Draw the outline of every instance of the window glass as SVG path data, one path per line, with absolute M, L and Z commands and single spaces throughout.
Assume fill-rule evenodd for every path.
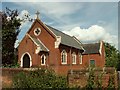
M 41 57 L 41 65 L 45 65 L 46 56 L 43 54 Z
M 64 49 L 61 53 L 61 60 L 62 64 L 67 64 L 67 53 Z
M 82 54 L 80 52 L 79 55 L 80 64 L 82 64 Z
M 76 64 L 76 54 L 77 53 L 73 52 L 72 57 L 72 64 Z
M 95 66 L 95 60 L 90 60 L 90 66 Z

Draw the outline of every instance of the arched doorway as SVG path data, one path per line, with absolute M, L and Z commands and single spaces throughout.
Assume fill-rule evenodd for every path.
M 29 68 L 30 66 L 30 58 L 28 54 L 25 54 L 23 57 L 23 68 Z

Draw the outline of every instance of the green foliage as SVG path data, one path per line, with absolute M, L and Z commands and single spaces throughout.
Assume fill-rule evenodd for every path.
M 114 82 L 114 77 L 115 76 L 111 75 L 108 82 L 108 88 L 107 86 L 108 90 L 112 88 L 112 89 L 115 88 L 115 82 L 114 84 L 115 80 Z
M 120 90 L 120 83 L 118 86 L 118 90 Z
M 86 88 L 90 90 L 96 89 L 101 90 L 102 90 L 102 79 L 103 73 L 101 73 L 97 75 L 95 75 L 95 68 L 93 67 L 89 67 L 89 76 L 87 82 Z
M 102 81 L 103 73 L 102 73 L 98 75 L 96 79 L 95 86 L 97 88 L 99 88 L 99 90 L 101 89 L 102 90 Z
M 109 67 L 114 67 L 120 70 L 120 52 L 113 46 L 108 43 L 105 43 L 105 48 L 106 58 L 105 56 L 106 60 L 106 66 Z
M 2 31 L 0 26 L 0 55 L 1 55 L 2 49 Z M 2 23 L 1 20 L 0 23 Z M 0 57 L 1 60 L 1 56 Z
M 3 68 L 19 68 L 20 66 L 20 64 L 18 63 L 14 63 L 16 64 L 6 64 L 1 67 Z
M 24 73 L 26 72 L 24 72 L 18 73 L 20 74 L 15 75 L 13 83 L 13 87 L 16 88 L 38 88 L 42 89 L 49 88 L 67 88 L 67 81 L 65 77 L 56 75 L 52 70 L 43 69 L 39 69 L 37 70 Z
M 118 54 L 118 61 L 117 66 L 117 70 L 120 71 L 120 51 Z
M 1 12 L 0 15 L 2 18 L 2 63 L 3 65 L 7 65 L 16 64 L 17 61 L 15 53 L 16 53 L 15 50 L 15 43 L 17 39 L 18 33 L 19 35 L 21 23 L 25 23 L 23 22 L 28 21 L 32 22 L 30 21 L 34 20 L 30 18 L 30 15 L 25 14 L 23 18 L 19 18 L 18 16 L 19 14 L 18 10 L 12 10 L 6 7 L 6 9 Z M 1 40 L 1 36 L 0 38 Z
M 95 78 L 94 80 L 95 76 L 94 72 L 95 74 L 94 69 L 95 68 L 90 67 L 89 70 L 89 77 L 87 81 L 88 81 L 86 88 L 92 89 L 95 88 L 95 80 L 94 82 Z
M 103 72 L 102 72 L 98 74 L 99 75 L 95 74 L 95 68 L 91 68 L 90 66 L 89 70 L 89 74 L 88 81 L 86 87 L 87 89 L 94 90 L 92 89 L 102 90 L 103 88 L 103 87 L 102 84 L 103 86 L 102 78 L 105 73 Z M 115 75 L 114 74 L 110 74 L 109 72 L 110 78 L 109 76 L 108 86 L 106 88 L 107 90 L 111 89 L 109 90 L 114 89 L 115 89 Z M 115 73 L 115 72 L 114 71 L 114 73 Z M 118 87 L 119 87 L 119 86 L 118 85 Z
M 18 14 L 18 11 L 16 10 L 11 10 L 7 8 L 6 9 L 4 12 L 2 12 L 1 16 L 2 14 L 2 63 L 3 65 L 8 64 L 13 64 L 15 59 L 13 58 L 15 57 L 14 54 L 14 45 L 18 35 L 20 31 L 20 29 L 19 29 L 21 25 L 22 20 L 21 20 L 17 18 Z

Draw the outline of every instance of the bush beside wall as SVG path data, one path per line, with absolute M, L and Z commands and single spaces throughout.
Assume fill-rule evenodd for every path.
M 43 88 L 41 89 L 48 88 L 90 88 L 118 88 L 118 76 L 116 71 L 114 70 L 103 68 L 105 69 L 92 69 L 76 70 L 69 71 L 67 77 L 66 76 L 62 76 L 56 75 L 54 71 L 52 69 L 48 69 L 42 68 L 43 69 L 33 68 L 24 69 L 22 68 L 3 68 L 2 71 L 2 80 L 3 88 Z

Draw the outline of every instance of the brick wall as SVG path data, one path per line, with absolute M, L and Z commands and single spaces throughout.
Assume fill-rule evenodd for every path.
M 80 70 L 75 70 L 69 71 L 67 76 L 68 80 L 68 83 L 70 87 L 79 86 L 79 87 L 83 88 L 87 85 L 87 81 L 89 77 L 89 70 L 87 69 L 82 69 Z M 28 69 L 24 68 L 5 68 L 1 69 L 2 71 L 2 75 L 0 77 L 0 81 L 2 77 L 2 87 L 7 88 L 11 87 L 12 83 L 12 79 L 14 75 L 20 72 L 28 72 L 32 70 L 34 70 L 37 68 L 26 68 Z M 102 73 L 103 73 L 102 77 L 101 81 L 102 79 L 102 87 L 105 88 L 108 86 L 108 82 L 109 82 L 111 76 L 114 77 L 114 81 L 113 79 L 115 87 L 118 88 L 118 74 L 115 70 L 114 68 L 104 68 L 102 69 L 96 69 L 95 72 L 95 81 L 99 80 L 98 79 L 98 76 Z
M 12 82 L 12 80 L 14 76 L 15 75 L 20 72 L 27 72 L 31 70 L 35 70 L 35 68 L 31 69 L 33 68 L 27 68 L 29 69 L 25 68 L 4 68 L 0 69 L 0 71 L 2 71 L 1 75 L 0 73 L 0 80 L 3 80 L 1 81 L 2 83 L 2 87 L 5 88 L 11 88 L 13 80 Z M 1 90 L 1 89 L 0 88 L 0 90 Z
M 118 88 L 118 74 L 115 70 L 114 68 L 105 68 L 101 69 L 95 69 L 94 74 L 95 75 L 94 80 L 96 84 L 98 80 L 101 80 L 102 84 L 102 88 L 107 88 L 110 81 L 110 78 L 113 77 L 113 82 L 115 86 L 115 88 Z M 87 81 L 89 77 L 89 70 L 87 69 L 84 69 L 80 70 L 73 70 L 68 72 L 68 82 L 70 87 L 75 87 L 75 86 L 83 88 L 87 85 L 88 82 Z M 101 73 L 102 75 L 101 79 L 98 79 L 100 75 Z

